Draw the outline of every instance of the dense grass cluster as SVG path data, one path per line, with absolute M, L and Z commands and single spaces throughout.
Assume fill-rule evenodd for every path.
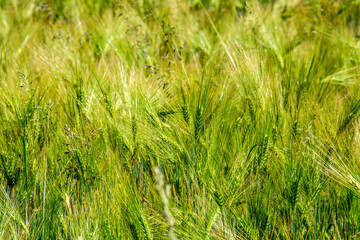
M 254 0 L 160 0 L 0 0 L 0 239 L 341 239 L 360 238 L 360 73 L 360 2 L 356 0 L 280 0 L 276 1 Z

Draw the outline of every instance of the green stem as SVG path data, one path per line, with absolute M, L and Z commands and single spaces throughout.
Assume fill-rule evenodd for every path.
M 28 166 L 27 159 L 27 148 L 26 144 L 27 138 L 26 132 L 27 124 L 27 120 L 26 111 L 24 111 L 24 124 L 23 131 L 24 129 L 23 135 L 24 133 L 23 140 L 24 160 L 25 168 L 25 205 L 26 223 L 27 226 L 28 222 L 28 195 L 27 197 L 28 191 L 28 169 L 27 164 Z

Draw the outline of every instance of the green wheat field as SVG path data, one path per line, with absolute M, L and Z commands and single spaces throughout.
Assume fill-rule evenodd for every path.
M 226 0 L 0 0 L 0 239 L 32 240 L 99 239 L 285 239 L 360 239 L 360 0 Z

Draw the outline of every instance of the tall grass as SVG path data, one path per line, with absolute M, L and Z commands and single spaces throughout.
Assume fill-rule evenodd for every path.
M 358 163 L 360 140 L 359 63 L 360 3 L 352 0 L 328 1 L 266 1 L 170 0 L 114 1 L 0 0 L 0 239 L 347 239 L 360 237 L 360 168 Z

